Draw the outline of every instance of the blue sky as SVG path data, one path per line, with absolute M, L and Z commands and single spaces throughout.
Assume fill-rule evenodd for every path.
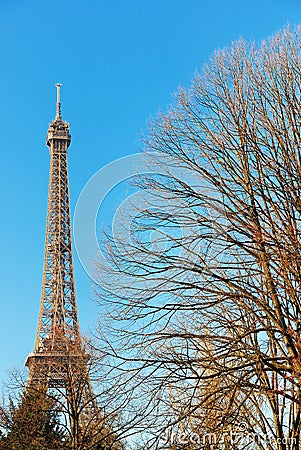
M 165 0 L 139 1 L 93 0 L 88 2 L 65 0 L 40 1 L 0 0 L 0 45 L 1 59 L 0 82 L 0 141 L 1 163 L 0 191 L 1 205 L 0 240 L 1 247 L 0 320 L 0 379 L 6 379 L 8 371 L 15 367 L 22 367 L 28 352 L 33 350 L 41 291 L 47 198 L 49 155 L 45 142 L 47 128 L 55 113 L 55 82 L 62 82 L 62 110 L 64 119 L 71 123 L 72 143 L 69 153 L 69 169 L 72 212 L 83 186 L 97 170 L 118 158 L 138 151 L 140 136 L 150 119 L 160 110 L 166 110 L 179 86 L 188 86 L 197 68 L 201 68 L 216 48 L 225 46 L 242 36 L 248 40 L 262 40 L 288 23 L 295 24 L 301 23 L 301 3 L 297 0 L 254 0 L 248 3 L 235 0 L 209 2 L 200 0 Z M 92 299 L 91 281 L 82 268 L 75 253 L 75 272 L 81 327 L 85 333 L 96 320 L 98 310 Z M 116 195 L 101 210 L 100 223 L 109 222 L 118 199 Z

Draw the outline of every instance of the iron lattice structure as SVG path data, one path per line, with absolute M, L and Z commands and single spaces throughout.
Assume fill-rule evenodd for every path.
M 72 255 L 67 156 L 67 150 L 71 142 L 70 125 L 61 119 L 60 84 L 57 84 L 57 93 L 56 116 L 49 127 L 46 141 L 50 151 L 50 173 L 48 197 L 48 207 L 43 279 L 38 326 L 34 352 L 30 353 L 26 361 L 26 365 L 29 369 L 28 387 L 40 389 L 64 389 L 67 393 L 66 398 L 68 403 L 74 395 L 79 398 L 77 407 L 83 410 L 89 408 L 95 410 L 96 406 L 90 381 L 88 367 L 89 355 L 84 351 L 79 326 L 75 291 Z M 83 407 L 83 403 L 87 403 L 87 408 Z

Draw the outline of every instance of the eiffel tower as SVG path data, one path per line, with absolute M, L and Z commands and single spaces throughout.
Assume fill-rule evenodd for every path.
M 50 389 L 60 392 L 66 392 L 66 402 L 72 402 L 71 398 L 77 397 L 77 408 L 85 415 L 95 413 L 97 407 L 89 376 L 88 363 L 90 356 L 85 352 L 79 327 L 75 290 L 72 252 L 68 176 L 67 157 L 67 150 L 71 142 L 70 125 L 62 119 L 61 110 L 60 92 L 61 84 L 56 84 L 57 92 L 56 115 L 49 127 L 46 142 L 50 150 L 50 174 L 48 196 L 48 207 L 43 279 L 38 326 L 34 351 L 28 355 L 25 365 L 29 368 L 28 388 L 46 391 Z M 69 405 L 74 410 L 75 405 Z

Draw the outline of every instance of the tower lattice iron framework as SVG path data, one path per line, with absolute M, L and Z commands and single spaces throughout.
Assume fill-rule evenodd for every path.
M 68 123 L 62 120 L 60 94 L 61 85 L 57 84 L 56 116 L 49 126 L 46 143 L 50 150 L 50 174 L 48 196 L 48 207 L 43 279 L 37 335 L 33 353 L 29 354 L 25 364 L 29 369 L 28 387 L 35 389 L 64 389 L 67 393 L 66 398 L 68 403 L 75 392 L 77 400 L 77 408 L 85 412 L 97 409 L 90 381 L 88 366 L 89 356 L 84 349 L 79 327 L 75 290 L 72 254 L 67 155 L 67 150 L 71 142 L 70 127 Z

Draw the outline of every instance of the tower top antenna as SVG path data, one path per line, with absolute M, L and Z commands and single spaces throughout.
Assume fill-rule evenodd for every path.
M 60 89 L 62 85 L 61 83 L 57 83 L 56 86 L 57 90 L 57 94 L 56 111 L 56 120 L 58 120 L 62 118 L 61 113 L 61 108 L 60 93 Z

